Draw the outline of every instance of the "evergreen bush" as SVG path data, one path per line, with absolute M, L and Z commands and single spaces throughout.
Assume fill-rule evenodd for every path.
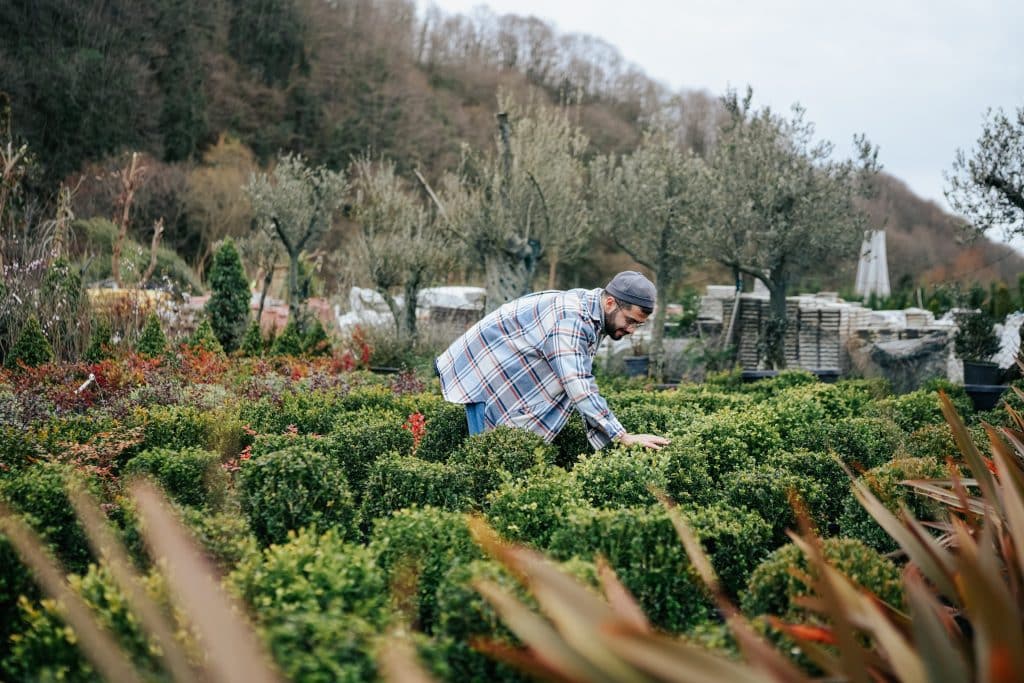
M 94 321 L 92 327 L 88 346 L 83 354 L 83 360 L 89 363 L 97 363 L 105 359 L 112 357 L 113 350 L 112 335 L 112 330 L 109 322 L 104 317 Z
M 468 427 L 465 410 L 463 406 L 442 401 L 441 405 L 423 411 L 425 418 L 425 431 L 416 453 L 417 457 L 430 461 L 445 462 L 463 443 L 468 436 Z
M 593 449 L 587 436 L 587 430 L 583 418 L 575 411 L 552 443 L 557 450 L 555 464 L 563 469 L 570 470 L 574 467 L 580 455 L 592 453 Z M 465 413 L 463 408 L 463 419 L 465 422 Z
M 717 479 L 724 472 L 751 467 L 754 463 L 768 460 L 770 456 L 782 449 L 783 441 L 767 410 L 748 410 L 741 412 L 724 409 L 716 413 L 695 419 L 685 434 L 677 438 L 681 446 L 697 448 L 707 453 L 708 474 Z
M 264 351 L 264 341 L 259 323 L 254 321 L 249 324 L 241 343 L 240 350 L 243 356 L 256 358 L 263 355 Z
M 721 484 L 727 505 L 747 509 L 760 515 L 771 527 L 773 544 L 785 543 L 787 529 L 795 530 L 797 526 L 795 514 L 789 496 L 792 491 L 808 506 L 813 518 L 818 518 L 814 513 L 822 508 L 827 495 L 824 486 L 812 478 L 792 472 L 772 464 L 760 463 L 751 468 L 731 472 L 724 475 Z
M 190 337 L 188 341 L 188 346 L 194 350 L 199 350 L 219 355 L 224 355 L 224 350 L 216 335 L 209 319 L 202 320 L 202 321 Z
M 231 353 L 240 347 L 245 334 L 250 316 L 250 305 L 251 293 L 241 260 L 231 238 L 225 240 L 215 253 L 209 276 L 209 283 L 211 294 L 205 308 L 213 332 L 224 351 Z
M 170 406 L 153 406 L 145 410 L 138 411 L 137 419 L 142 422 L 143 438 L 142 449 L 161 448 L 204 448 L 208 446 L 214 433 L 210 414 L 190 405 Z
M 901 458 L 864 472 L 861 478 L 869 487 L 877 498 L 892 512 L 898 513 L 901 504 L 905 504 L 919 521 L 933 519 L 942 514 L 943 507 L 937 502 L 915 494 L 911 489 L 899 483 L 904 480 L 925 479 L 940 479 L 948 477 L 948 469 L 933 458 Z M 852 497 L 846 501 L 843 513 L 839 520 L 840 535 L 858 539 L 881 552 L 892 552 L 898 547 L 894 539 L 884 531 L 856 499 Z
M 22 365 L 29 367 L 36 367 L 52 361 L 54 357 L 53 351 L 43 332 L 35 315 L 30 315 L 23 326 L 14 344 L 8 352 L 4 362 L 4 367 L 10 370 L 16 370 Z
M 667 475 L 668 457 L 657 451 L 649 451 L 641 447 L 606 449 L 580 459 L 572 473 L 576 479 L 578 489 L 585 500 L 595 507 L 641 507 L 655 503 L 655 499 L 647 486 L 652 485 L 661 490 L 667 490 Z
M 534 467 L 554 464 L 557 450 L 532 431 L 504 426 L 499 426 L 491 430 L 468 437 L 460 448 L 450 457 L 449 462 L 467 476 L 470 482 L 469 494 L 476 504 L 484 505 L 488 494 L 510 479 L 521 476 Z
M 853 499 L 849 477 L 844 470 L 839 458 L 833 452 L 821 452 L 801 449 L 796 451 L 781 453 L 772 461 L 773 465 L 813 482 L 814 488 L 821 491 L 821 497 L 805 501 L 808 505 L 808 511 L 822 536 L 830 536 L 838 533 L 838 522 L 848 502 Z
M 862 471 L 881 465 L 896 457 L 902 446 L 904 439 L 904 432 L 891 419 L 878 417 L 851 417 L 838 420 L 823 422 L 810 438 L 802 445 L 811 450 L 824 451 L 833 450 L 849 468 L 855 471 Z
M 344 474 L 334 464 L 330 458 L 314 451 L 297 447 L 292 447 L 242 462 L 237 483 L 242 510 L 248 518 L 253 532 L 262 545 L 285 542 L 289 531 L 309 526 L 324 530 L 335 526 L 343 537 L 353 537 L 355 512 L 350 488 Z
M 162 356 L 167 352 L 168 348 L 167 340 L 160 323 L 159 318 L 155 312 L 151 312 L 147 317 L 146 322 L 136 344 L 136 352 L 141 356 L 148 358 L 156 358 Z
M 53 461 L 42 461 L 0 477 L 0 497 L 16 512 L 20 513 L 28 524 L 39 534 L 69 571 L 83 573 L 92 557 L 85 532 L 76 517 L 66 494 L 66 483 L 72 478 L 82 479 L 71 467 Z M 94 483 L 85 481 L 86 485 L 95 488 Z
M 270 355 L 279 356 L 301 356 L 303 352 L 303 341 L 302 336 L 297 326 L 294 321 L 289 321 L 283 330 L 277 335 L 272 344 L 269 351 Z
M 711 456 L 696 440 L 677 439 L 659 451 L 665 459 L 666 490 L 673 500 L 684 506 L 710 504 L 720 499 L 722 493 L 711 473 Z
M 340 465 L 359 500 L 371 467 L 378 458 L 389 453 L 410 454 L 413 446 L 413 436 L 410 431 L 401 428 L 405 418 L 401 414 L 376 410 L 343 414 L 335 424 L 330 436 L 334 444 L 333 460 Z
M 468 495 L 469 483 L 466 476 L 458 468 L 446 463 L 431 462 L 415 457 L 389 453 L 375 460 L 370 467 L 362 498 L 361 516 L 364 526 L 399 509 L 416 505 L 431 506 L 446 510 L 459 511 L 467 508 L 471 502 Z
M 179 448 L 156 448 L 145 450 L 127 462 L 124 469 L 125 476 L 146 475 L 154 478 L 171 499 L 183 505 L 198 507 L 207 507 L 211 510 L 216 510 L 224 503 L 228 482 L 227 474 L 220 466 L 219 454 L 193 447 Z
M 332 352 L 332 345 L 325 329 L 319 318 L 313 317 L 302 339 L 302 350 L 305 355 L 316 357 L 319 356 L 330 356 Z
M 489 524 L 504 537 L 517 542 L 526 543 L 541 548 L 547 547 L 554 532 L 562 523 L 567 511 L 577 506 L 585 504 L 578 480 L 558 467 L 534 469 L 524 477 L 507 482 L 489 496 L 486 515 Z
M 406 603 L 407 616 L 414 627 L 428 634 L 434 632 L 438 616 L 436 592 L 446 573 L 455 565 L 483 558 L 482 552 L 470 537 L 464 515 L 428 507 L 401 510 L 389 517 L 378 520 L 374 526 L 369 546 L 376 555 L 378 565 L 384 572 L 388 585 L 399 587 L 401 599 Z
M 809 571 L 805 554 L 791 542 L 775 550 L 752 572 L 747 588 L 741 599 L 741 608 L 750 617 L 767 614 L 790 620 L 799 618 L 805 611 L 794 602 L 797 597 L 810 595 L 805 583 L 792 574 L 794 569 L 805 574 Z M 831 566 L 863 587 L 871 591 L 886 603 L 898 609 L 902 607 L 902 587 L 900 570 L 894 563 L 857 539 L 843 538 L 824 539 L 822 550 L 825 558 Z

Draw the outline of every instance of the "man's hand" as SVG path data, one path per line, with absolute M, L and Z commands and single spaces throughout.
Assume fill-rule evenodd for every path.
M 664 446 L 669 444 L 670 440 L 664 437 L 648 434 L 636 434 L 624 433 L 617 441 L 624 446 L 641 445 L 647 449 L 659 450 Z

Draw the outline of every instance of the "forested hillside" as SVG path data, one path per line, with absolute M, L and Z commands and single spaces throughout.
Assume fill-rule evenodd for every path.
M 51 196 L 61 180 L 78 187 L 74 208 L 78 218 L 113 215 L 117 191 L 109 173 L 123 165 L 127 150 L 147 153 L 147 179 L 138 194 L 131 231 L 145 244 L 158 217 L 165 220 L 164 242 L 201 270 L 217 237 L 245 231 L 249 215 L 242 209 L 223 206 L 230 193 L 217 195 L 214 189 L 236 187 L 281 151 L 299 151 L 313 163 L 340 169 L 364 153 L 391 158 L 402 175 L 418 169 L 431 181 L 459 165 L 463 144 L 486 148 L 494 137 L 498 92 L 504 90 L 523 102 L 533 97 L 570 107 L 572 117 L 590 139 L 589 154 L 631 151 L 651 123 L 667 123 L 676 129 L 681 143 L 701 155 L 710 148 L 721 109 L 717 93 L 669 90 L 626 62 L 615 47 L 587 35 L 561 34 L 539 19 L 477 11 L 471 16 L 447 15 L 434 8 L 419 16 L 409 0 L 31 0 L 14 0 L 0 4 L 0 88 L 10 96 L 15 136 L 28 142 L 39 165 L 33 181 L 36 191 Z M 935 205 L 917 198 L 897 179 L 882 175 L 880 196 L 866 204 L 875 224 L 887 226 L 892 280 L 1015 280 L 1024 260 L 985 240 L 969 248 L 956 244 L 954 220 Z M 585 280 L 622 258 L 608 250 L 559 271 L 562 285 Z M 823 277 L 820 284 L 840 289 L 852 281 L 853 262 L 848 271 Z

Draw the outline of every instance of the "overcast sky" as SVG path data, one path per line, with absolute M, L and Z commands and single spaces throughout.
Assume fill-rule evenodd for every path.
M 1008 112 L 1024 104 L 1024 3 L 1020 0 L 857 0 L 596 0 L 578 1 L 546 0 L 434 0 L 444 11 L 467 13 L 483 3 L 499 14 L 533 15 L 548 21 L 561 33 L 587 33 L 615 44 L 625 58 L 673 89 L 704 89 L 719 95 L 731 86 L 741 90 L 748 84 L 754 88 L 755 103 L 786 112 L 794 101 L 804 106 L 820 137 L 836 143 L 837 151 L 850 156 L 852 135 L 861 131 L 878 146 L 885 170 L 905 181 L 915 193 L 949 208 L 943 196 L 943 171 L 949 169 L 957 148 L 971 148 L 978 136 L 987 107 L 1001 107 Z

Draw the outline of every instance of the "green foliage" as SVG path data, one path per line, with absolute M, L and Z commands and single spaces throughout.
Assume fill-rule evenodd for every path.
M 726 472 L 751 466 L 756 462 L 763 461 L 782 448 L 783 442 L 778 430 L 773 423 L 769 411 L 761 410 L 736 411 L 729 409 L 723 409 L 714 414 L 695 419 L 686 433 L 679 438 L 680 446 L 690 446 L 707 452 L 708 471 L 714 479 Z
M 179 512 L 183 521 L 220 573 L 228 573 L 244 560 L 256 554 L 259 550 L 257 541 L 250 528 L 246 518 L 233 508 L 212 513 L 207 509 L 196 507 L 181 507 Z
M 117 226 L 105 218 L 90 218 L 74 222 L 73 229 L 86 252 L 98 254 L 89 263 L 82 276 L 87 281 L 103 280 L 112 277 L 110 253 L 118 232 Z M 203 292 L 202 283 L 192 268 L 170 247 L 162 246 L 157 249 L 157 266 L 154 272 L 154 279 L 166 277 L 181 290 L 196 293 Z M 121 268 L 123 280 L 127 282 L 138 282 L 150 262 L 150 249 L 127 237 L 122 247 Z
M 224 350 L 214 331 L 210 320 L 206 317 L 199 325 L 188 340 L 188 346 L 195 350 L 200 350 L 219 355 L 224 354 Z
M 771 528 L 773 542 L 777 544 L 785 541 L 787 529 L 795 530 L 797 526 L 795 514 L 789 498 L 790 493 L 796 494 L 812 510 L 821 510 L 827 495 L 823 485 L 811 478 L 771 464 L 760 463 L 751 468 L 731 472 L 724 475 L 721 484 L 727 505 L 752 511 L 762 517 Z
M 659 452 L 636 447 L 627 449 L 606 449 L 580 459 L 572 473 L 577 481 L 578 488 L 585 500 L 595 507 L 641 507 L 655 503 L 655 499 L 647 486 L 652 485 L 663 491 L 667 488 L 667 474 L 668 458 Z
M 593 449 L 587 437 L 587 431 L 582 418 L 578 413 L 574 412 L 562 430 L 552 442 L 557 450 L 556 464 L 564 469 L 572 469 L 580 455 L 591 453 Z M 463 409 L 463 418 L 465 422 L 465 414 Z
M 0 533 L 0 603 L 0 671 L 2 671 L 3 661 L 9 652 L 11 645 L 9 638 L 18 625 L 19 610 L 18 606 L 19 596 L 27 596 L 29 600 L 35 600 L 39 594 L 31 572 L 22 562 L 20 557 L 5 535 Z
M 994 354 L 999 350 L 1000 341 L 995 332 L 994 325 L 995 321 L 989 313 L 981 310 L 960 312 L 956 316 L 957 330 L 954 336 L 954 347 L 957 355 L 964 360 L 975 361 L 989 361 Z
M 660 451 L 666 458 L 665 471 L 668 494 L 678 503 L 685 506 L 696 505 L 707 505 L 721 498 L 721 490 L 716 484 L 718 477 L 712 477 L 711 464 L 712 456 L 699 443 L 676 440 Z
M 819 452 L 800 449 L 792 452 L 781 453 L 772 461 L 773 465 L 813 482 L 815 492 L 820 491 L 820 496 L 807 500 L 809 514 L 822 535 L 829 536 L 838 533 L 838 521 L 849 501 L 853 499 L 850 487 L 850 481 L 838 457 L 830 452 Z
M 795 544 L 787 544 L 777 549 L 757 567 L 750 577 L 746 592 L 742 595 L 741 607 L 748 616 L 768 614 L 791 620 L 800 618 L 804 611 L 795 601 L 797 597 L 809 595 L 808 587 L 792 573 L 794 569 L 803 573 L 809 572 L 805 554 Z M 864 588 L 871 591 L 886 603 L 898 609 L 902 604 L 902 587 L 900 570 L 894 563 L 857 539 L 834 538 L 824 540 L 822 548 L 825 559 L 840 572 Z M 812 571 L 811 576 L 816 578 L 816 573 Z
M 53 351 L 43 332 L 37 319 L 34 315 L 30 315 L 23 326 L 14 344 L 9 351 L 4 362 L 4 367 L 10 370 L 16 370 L 22 365 L 30 367 L 35 367 L 52 361 L 54 357 Z
M 335 444 L 334 461 L 340 465 L 357 495 L 362 491 L 373 462 L 378 458 L 389 453 L 410 454 L 413 446 L 413 436 L 409 431 L 401 428 L 404 419 L 400 414 L 385 412 L 378 410 L 343 414 L 334 427 L 331 437 Z
M 646 433 L 663 434 L 675 431 L 683 431 L 697 417 L 698 413 L 681 406 L 669 405 L 657 405 L 638 403 L 616 411 L 616 416 L 629 433 Z
M 878 401 L 870 406 L 866 414 L 872 416 L 883 417 L 891 419 L 905 432 L 912 432 L 928 424 L 939 424 L 944 422 L 937 392 L 922 389 L 898 396 Z M 954 403 L 958 410 L 964 409 L 961 415 L 967 415 L 973 412 L 968 400 L 966 404 L 953 395 Z
M 291 447 L 243 462 L 238 481 L 238 489 L 242 509 L 248 518 L 254 533 L 262 545 L 285 542 L 289 531 L 308 526 L 325 530 L 335 526 L 343 538 L 353 536 L 355 512 L 350 488 L 343 472 L 338 470 L 330 458 L 314 451 L 297 447 Z
M 384 571 L 388 585 L 396 586 L 406 604 L 407 617 L 413 622 L 413 626 L 427 633 L 432 633 L 437 623 L 437 589 L 447 572 L 455 565 L 482 558 L 482 552 L 471 539 L 464 517 L 460 514 L 428 507 L 402 510 L 390 517 L 381 519 L 375 524 L 370 542 L 370 550 L 376 553 L 378 566 Z
M 136 352 L 143 357 L 152 358 L 160 357 L 166 353 L 168 349 L 167 340 L 161 326 L 159 318 L 154 311 L 147 316 L 146 322 L 140 335 L 136 345 Z
M 746 392 L 760 400 L 770 398 L 795 387 L 814 385 L 818 383 L 817 377 L 811 372 L 804 370 L 785 370 L 772 377 L 762 379 L 747 385 Z
M 49 598 L 36 603 L 23 599 L 20 604 L 20 624 L 14 627 L 19 631 L 12 637 L 10 654 L 3 663 L 3 670 L 10 680 L 97 681 L 98 674 L 80 652 L 76 633 L 64 623 L 61 606 Z M 145 636 L 136 617 L 105 566 L 89 565 L 88 571 L 81 575 L 72 574 L 68 578 L 71 589 L 81 597 L 96 616 L 99 623 L 109 631 L 147 680 L 159 680 L 161 668 L 157 658 L 158 645 Z M 148 595 L 161 605 L 167 606 L 167 595 L 163 580 L 157 575 L 152 574 L 143 578 L 143 587 Z
M 69 571 L 84 572 L 92 557 L 84 530 L 77 520 L 66 493 L 65 484 L 77 474 L 69 467 L 55 462 L 42 461 L 20 470 L 0 477 L 0 497 L 15 511 L 21 514 L 25 520 L 44 540 Z
M 139 415 L 143 424 L 143 439 L 142 448 L 206 448 L 210 443 L 213 432 L 211 421 L 211 414 L 191 405 L 175 406 L 153 406 Z
M 899 484 L 903 480 L 924 479 L 940 479 L 949 476 L 946 467 L 932 458 L 901 458 L 863 473 L 862 478 L 879 500 L 892 512 L 898 512 L 901 504 L 906 505 L 917 518 L 923 520 L 935 519 L 942 509 L 937 502 L 915 495 L 910 488 Z M 874 519 L 852 496 L 846 503 L 844 511 L 839 520 L 840 535 L 857 539 L 882 552 L 890 552 L 897 549 L 896 541 L 878 525 Z
M 361 518 L 365 525 L 394 511 L 416 505 L 436 507 L 440 509 L 458 511 L 465 509 L 472 503 L 468 495 L 469 482 L 464 472 L 450 464 L 426 461 L 419 458 L 390 453 L 375 460 L 370 467 L 362 499 Z
M 510 479 L 521 476 L 534 467 L 554 463 L 557 450 L 532 431 L 504 426 L 499 426 L 494 429 L 468 437 L 460 448 L 450 457 L 449 462 L 467 476 L 470 483 L 469 495 L 476 504 L 483 505 L 488 494 Z
M 243 405 L 240 409 L 240 418 L 258 432 L 265 434 L 282 433 L 292 425 L 300 434 L 326 434 L 331 431 L 338 418 L 347 411 L 343 398 L 331 391 L 306 391 L 295 389 L 284 394 L 277 400 L 269 396 Z
M 332 347 L 328 335 L 319 318 L 314 317 L 310 323 L 302 340 L 302 349 L 303 353 L 309 356 L 330 356 L 332 352 Z
M 305 530 L 289 535 L 287 542 L 267 548 L 262 553 L 248 556 L 227 579 L 229 587 L 251 607 L 266 642 L 283 673 L 291 680 L 330 681 L 357 681 L 375 679 L 374 640 L 390 619 L 388 589 L 383 572 L 375 564 L 374 555 L 364 547 L 346 543 L 342 534 L 332 529 L 320 534 Z
M 220 458 L 218 454 L 193 447 L 185 447 L 180 449 L 156 448 L 145 450 L 127 462 L 124 469 L 125 476 L 147 475 L 153 478 L 173 500 L 183 505 L 216 509 L 223 504 L 227 489 L 228 476 L 220 466 Z
M 447 461 L 451 454 L 457 450 L 468 436 L 468 426 L 464 406 L 443 401 L 438 407 L 424 411 L 425 420 L 425 432 L 416 451 L 416 456 L 425 460 L 440 462 Z
M 664 508 L 654 506 L 645 508 L 624 508 L 608 509 L 578 508 L 569 511 L 564 524 L 553 534 L 549 549 L 555 558 L 566 559 L 576 556 L 587 560 L 601 552 L 656 625 L 677 633 L 708 618 L 712 609 Z M 744 585 L 749 574 L 767 552 L 770 534 L 767 524 L 756 514 L 719 505 L 705 508 L 688 508 L 685 513 L 728 590 L 735 591 Z
M 302 336 L 295 322 L 290 320 L 282 331 L 274 340 L 269 351 L 270 355 L 281 356 L 301 356 L 304 348 Z
M 870 417 L 853 417 L 819 423 L 817 431 L 811 433 L 803 445 L 812 450 L 822 451 L 833 450 L 853 471 L 862 471 L 885 463 L 894 458 L 903 444 L 904 434 L 896 424 L 888 418 Z
M 80 348 L 78 337 L 81 324 L 88 315 L 87 309 L 88 299 L 84 295 L 81 277 L 77 268 L 72 267 L 65 258 L 59 257 L 50 263 L 40 288 L 39 306 L 39 314 L 44 322 L 46 335 L 52 342 L 56 358 L 68 360 L 73 359 Z
M 94 321 L 92 328 L 88 347 L 83 354 L 82 360 L 91 363 L 96 363 L 107 358 L 111 357 L 113 348 L 112 341 L 112 330 L 109 322 L 105 318 Z
M 250 357 L 259 357 L 263 355 L 264 349 L 264 342 L 260 326 L 258 322 L 254 320 L 250 323 L 242 340 L 240 350 L 243 356 Z
M 486 515 L 488 521 L 502 536 L 514 541 L 531 544 L 542 548 L 548 546 L 552 534 L 561 524 L 567 511 L 585 502 L 576 478 L 557 467 L 535 469 L 523 477 L 507 482 L 489 496 Z
M 239 348 L 247 328 L 250 315 L 250 288 L 239 255 L 232 240 L 227 239 L 215 253 L 209 279 L 211 294 L 205 308 L 211 327 L 223 350 L 229 353 Z

